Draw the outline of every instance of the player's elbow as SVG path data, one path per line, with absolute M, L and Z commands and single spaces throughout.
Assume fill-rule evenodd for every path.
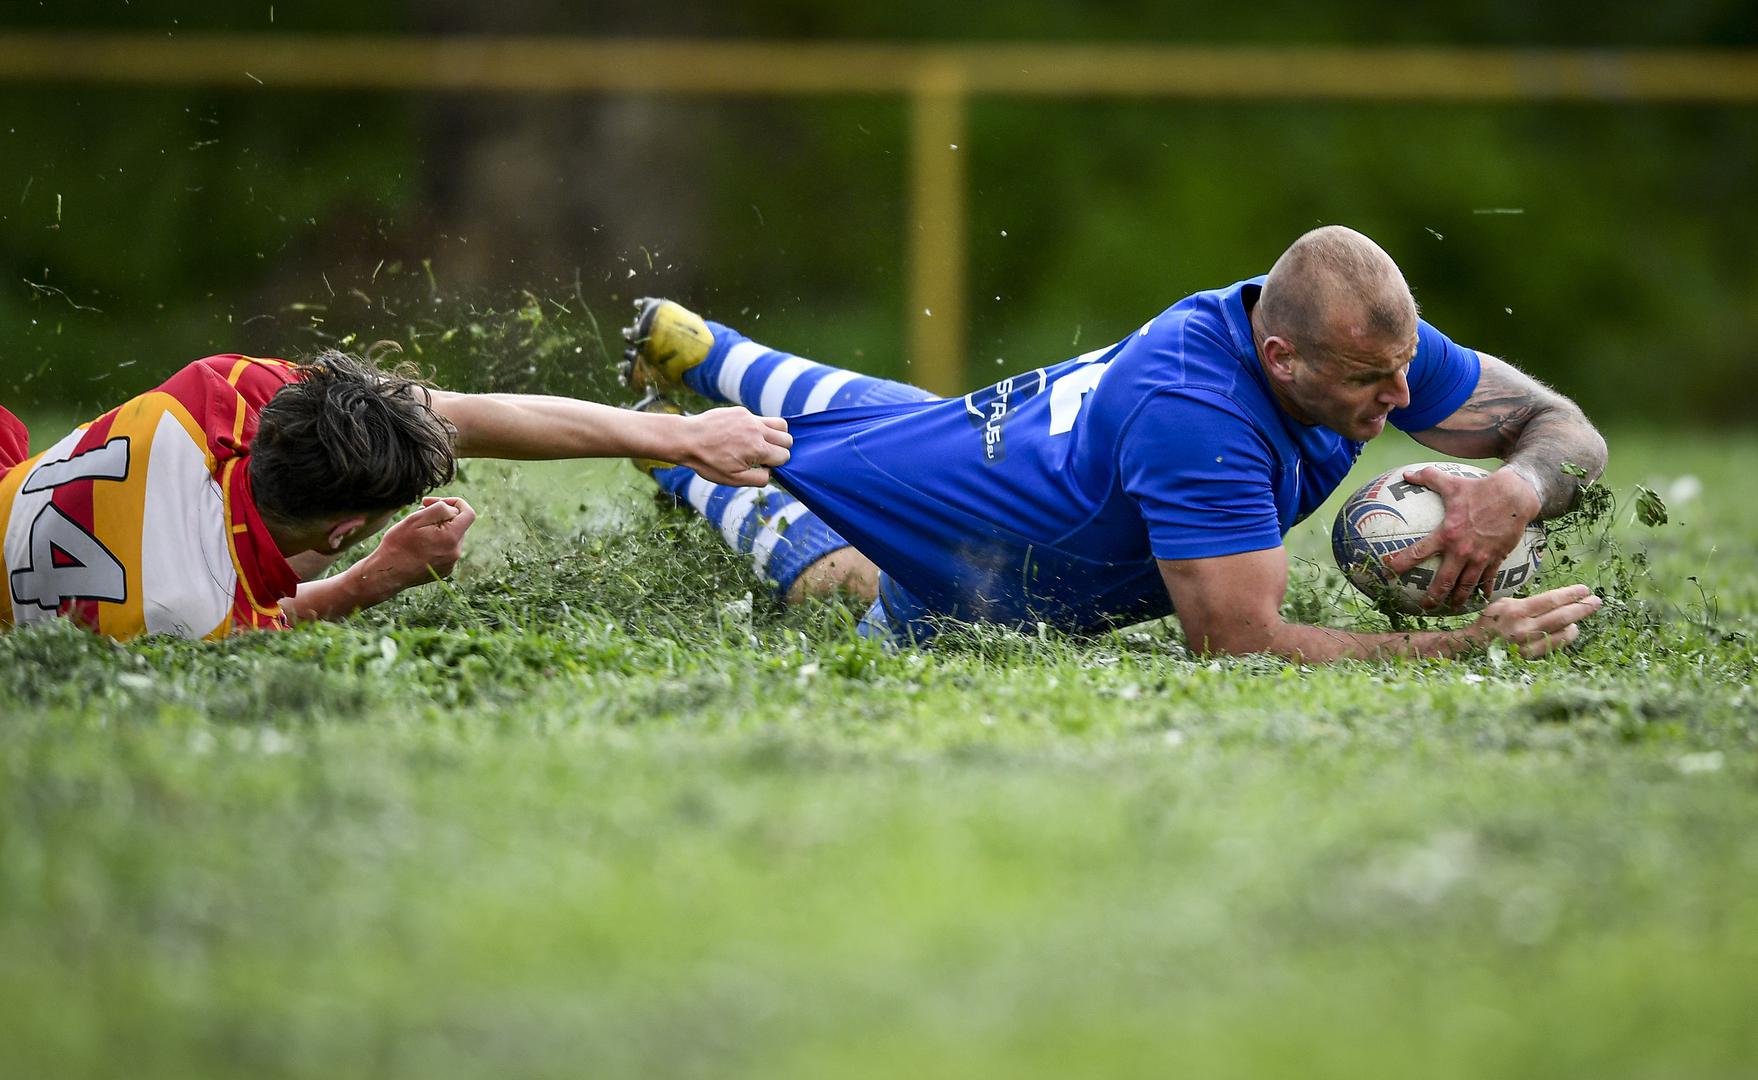
M 1597 429 L 1587 424 L 1587 437 L 1584 442 L 1586 461 L 1577 463 L 1586 471 L 1588 479 L 1596 481 L 1600 478 L 1608 462 L 1609 450 L 1607 442 Z
M 478 433 L 482 425 L 481 413 L 484 399 L 478 396 L 433 389 L 428 391 L 431 411 L 448 427 L 453 450 L 459 456 L 476 456 L 480 449 Z
M 1568 463 L 1584 471 L 1588 480 L 1598 480 L 1604 470 L 1608 457 L 1608 447 L 1604 438 L 1584 412 L 1574 401 L 1557 394 L 1550 408 L 1561 427 L 1553 426 L 1549 429 L 1564 439 Z
M 1187 646 L 1193 654 L 1205 656 L 1240 656 L 1262 653 L 1270 650 L 1274 642 L 1274 625 L 1265 621 L 1225 614 L 1214 616 L 1180 616 Z

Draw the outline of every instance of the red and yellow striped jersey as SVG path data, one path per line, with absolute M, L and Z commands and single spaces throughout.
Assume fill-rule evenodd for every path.
M 299 579 L 276 547 L 254 504 L 246 460 L 260 410 L 279 389 L 297 378 L 297 368 L 280 360 L 221 354 L 191 363 L 161 385 L 66 435 L 48 449 L 8 468 L 0 461 L 0 627 L 65 616 L 118 641 L 156 632 L 209 640 L 243 629 L 287 626 L 279 601 L 294 594 Z

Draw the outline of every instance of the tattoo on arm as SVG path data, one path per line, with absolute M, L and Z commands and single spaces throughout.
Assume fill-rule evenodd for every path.
M 1575 403 L 1503 361 L 1481 353 L 1482 367 L 1478 387 L 1461 408 L 1434 429 L 1415 436 L 1427 446 L 1458 456 L 1479 457 L 1500 456 L 1509 467 L 1531 483 L 1540 498 L 1540 517 L 1549 518 L 1566 512 L 1576 499 L 1581 481 L 1562 470 L 1564 463 L 1579 466 L 1591 480 L 1599 477 L 1606 460 L 1605 442 Z
M 1530 420 L 1547 406 L 1546 397 L 1556 397 L 1542 385 L 1504 365 L 1486 365 L 1476 390 L 1458 411 L 1440 425 L 1445 430 L 1473 433 L 1494 443 L 1496 453 L 1504 453 L 1512 448 Z

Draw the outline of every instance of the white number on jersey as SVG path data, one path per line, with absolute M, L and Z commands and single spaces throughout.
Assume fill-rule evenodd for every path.
M 32 520 L 29 531 L 29 564 L 9 575 L 15 605 L 29 604 L 52 611 L 68 600 L 81 599 L 121 602 L 127 599 L 126 569 L 101 543 L 51 501 Z M 22 494 L 50 490 L 78 480 L 125 480 L 129 465 L 129 440 L 117 437 L 99 448 L 61 461 L 40 464 L 22 490 Z
M 53 489 L 78 480 L 95 479 L 124 480 L 128 474 L 130 458 L 130 442 L 125 436 L 108 440 L 104 445 L 60 461 L 40 463 L 21 490 L 22 495 Z
M 1086 364 L 1063 376 L 1053 383 L 1050 392 L 1050 419 L 1049 434 L 1053 436 L 1066 433 L 1072 429 L 1086 395 L 1095 388 L 1111 362 Z

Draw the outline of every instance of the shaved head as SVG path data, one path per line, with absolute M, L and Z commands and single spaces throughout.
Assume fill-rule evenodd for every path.
M 1300 236 L 1272 266 L 1256 309 L 1266 334 L 1284 337 L 1300 349 L 1335 353 L 1378 344 L 1414 340 L 1418 310 L 1403 275 L 1389 255 L 1365 235 L 1343 226 L 1324 226 Z

